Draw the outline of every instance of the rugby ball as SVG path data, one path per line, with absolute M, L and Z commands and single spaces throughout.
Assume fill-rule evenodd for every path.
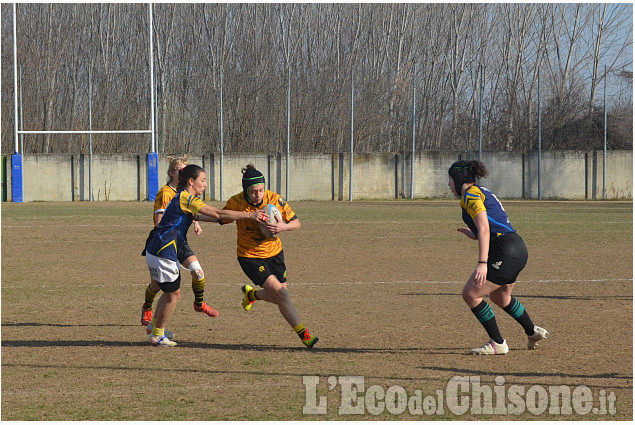
M 266 204 L 263 209 L 264 213 L 270 218 L 268 222 L 274 224 L 282 220 L 282 216 L 280 212 L 277 207 L 271 204 Z M 273 234 L 268 231 L 265 223 L 259 223 L 260 229 L 262 234 L 267 237 L 276 237 L 278 234 Z

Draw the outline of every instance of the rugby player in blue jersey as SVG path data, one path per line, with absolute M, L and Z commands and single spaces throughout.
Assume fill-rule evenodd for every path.
M 455 162 L 449 169 L 449 186 L 455 196 L 459 196 L 463 220 L 467 226 L 456 229 L 471 239 L 478 241 L 478 264 L 463 288 L 462 296 L 473 313 L 488 333 L 490 340 L 481 347 L 472 349 L 472 354 L 495 355 L 506 354 L 509 349 L 499 330 L 494 313 L 484 297 L 489 296 L 490 300 L 514 318 L 523 328 L 528 338 L 527 349 L 534 349 L 539 341 L 546 338 L 548 333 L 545 329 L 535 326 L 522 304 L 511 295 L 518 275 L 527 263 L 528 253 L 523 240 L 516 232 L 498 198 L 489 190 L 476 184 L 476 179 L 487 177 L 487 170 L 483 163 L 473 160 Z
M 156 230 L 146 245 L 146 261 L 151 277 L 152 283 L 160 288 L 163 292 L 157 304 L 156 313 L 151 322 L 152 330 L 148 339 L 154 345 L 171 347 L 178 344 L 167 337 L 165 330 L 168 321 L 175 309 L 181 295 L 180 286 L 179 254 L 187 245 L 187 233 L 194 220 L 199 221 L 217 222 L 222 219 L 226 222 L 233 220 L 253 220 L 259 222 L 265 222 L 261 211 L 244 212 L 230 211 L 220 211 L 216 207 L 206 204 L 198 197 L 204 193 L 207 186 L 206 174 L 202 168 L 196 165 L 191 164 L 179 170 L 177 192 L 166 208 Z

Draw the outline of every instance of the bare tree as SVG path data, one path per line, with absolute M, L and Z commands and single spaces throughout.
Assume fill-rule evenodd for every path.
M 588 107 L 588 113 L 591 117 L 594 112 L 598 86 L 607 76 L 600 66 L 602 62 L 610 72 L 620 72 L 628 67 L 632 67 L 632 55 L 630 55 L 631 60 L 623 61 L 624 57 L 628 57 L 627 53 L 632 47 L 632 27 L 625 22 L 630 18 L 626 9 L 630 6 L 622 4 L 598 4 L 591 7 L 591 19 L 589 44 L 593 47 L 590 59 L 592 71 L 590 93 Z
M 604 81 L 608 83 L 611 146 L 632 146 L 632 59 L 632 5 L 618 4 L 209 4 L 158 4 L 153 6 L 157 137 L 160 152 L 215 152 L 220 144 L 220 73 L 223 77 L 223 118 L 225 150 L 229 152 L 257 151 L 280 154 L 287 138 L 287 88 L 291 88 L 291 139 L 293 152 L 344 152 L 349 150 L 351 89 L 354 85 L 354 151 L 400 151 L 408 148 L 412 126 L 412 92 L 417 95 L 415 129 L 418 150 L 475 150 L 478 131 L 479 108 L 482 102 L 484 148 L 494 150 L 530 150 L 535 148 L 538 75 L 540 71 L 544 149 L 592 148 L 600 142 L 602 118 L 597 112 L 597 99 Z M 147 4 L 103 4 L 17 4 L 18 62 L 21 72 L 24 125 L 27 130 L 86 129 L 91 101 L 93 130 L 144 129 L 150 128 L 149 21 Z M 2 105 L 1 112 L 2 152 L 13 152 L 13 62 L 12 5 L 2 3 Z M 43 135 L 24 137 L 25 152 L 87 152 L 87 136 Z M 92 136 L 95 152 L 148 152 L 148 135 L 109 135 Z M 485 83 L 481 100 L 481 77 Z

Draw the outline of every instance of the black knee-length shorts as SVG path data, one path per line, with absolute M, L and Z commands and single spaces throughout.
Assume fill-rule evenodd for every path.
M 502 235 L 490 241 L 488 264 L 487 280 L 499 285 L 504 285 L 514 283 L 526 264 L 528 259 L 528 252 L 525 244 L 522 238 L 516 233 L 511 233 Z
M 283 251 L 273 257 L 261 259 L 262 258 L 256 258 L 238 257 L 238 261 L 244 272 L 254 284 L 261 286 L 270 275 L 275 275 L 280 282 L 283 283 L 287 281 L 287 273 L 285 264 Z

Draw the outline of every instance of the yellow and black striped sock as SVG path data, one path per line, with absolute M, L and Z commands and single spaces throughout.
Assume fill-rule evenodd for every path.
M 145 301 L 143 305 L 143 309 L 147 310 L 151 310 L 155 298 L 157 294 L 150 289 L 150 285 L 149 284 L 146 288 L 145 293 Z
M 205 277 L 199 280 L 192 278 L 192 287 L 194 294 L 195 299 L 194 302 L 196 306 L 201 307 L 204 300 Z
M 303 339 L 306 329 L 306 327 L 302 324 L 304 323 L 300 323 L 300 324 L 293 327 L 293 329 L 301 339 Z
M 254 301 L 258 300 L 257 296 L 256 295 L 256 289 L 251 289 L 247 294 L 248 300 L 250 301 Z

